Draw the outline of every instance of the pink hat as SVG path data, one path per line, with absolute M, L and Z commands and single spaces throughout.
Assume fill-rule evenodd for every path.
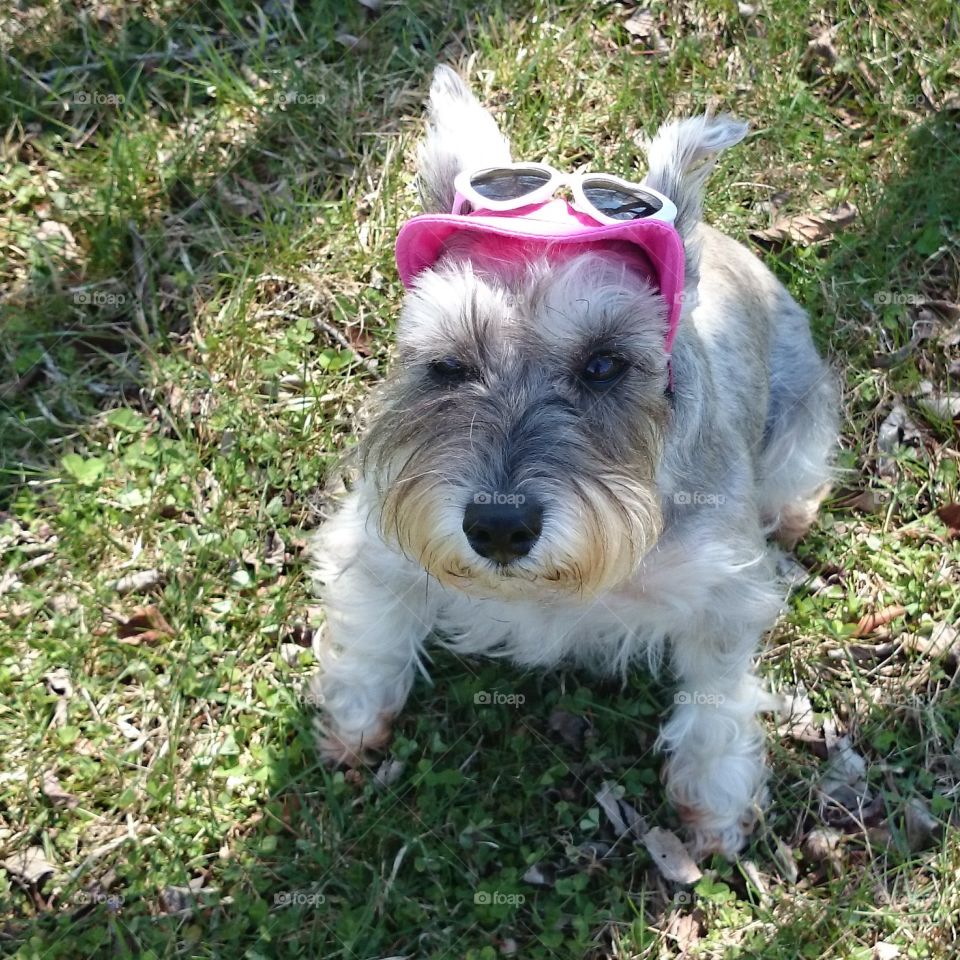
M 671 349 L 681 314 L 684 273 L 684 250 L 681 238 L 673 225 L 659 220 L 641 219 L 602 224 L 573 208 L 567 201 L 558 198 L 544 203 L 501 212 L 479 211 L 468 214 L 428 214 L 415 217 L 405 223 L 399 232 L 396 245 L 396 259 L 401 280 L 407 288 L 412 287 L 419 274 L 433 266 L 441 255 L 445 244 L 455 234 L 464 231 L 525 241 L 542 241 L 545 246 L 574 243 L 581 244 L 613 240 L 628 241 L 641 249 L 651 264 L 655 281 L 669 309 L 665 340 L 666 350 Z

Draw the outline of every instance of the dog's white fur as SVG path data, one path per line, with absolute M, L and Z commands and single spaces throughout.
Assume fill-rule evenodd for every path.
M 557 497 L 538 543 L 510 577 L 472 553 L 462 530 L 463 504 L 476 488 L 472 477 L 441 476 L 417 522 L 428 523 L 438 557 L 411 556 L 380 523 L 388 480 L 363 474 L 335 516 L 322 527 L 315 544 L 315 575 L 326 605 L 326 632 L 314 648 L 321 666 L 312 688 L 323 706 L 323 750 L 330 759 L 354 763 L 387 740 L 390 719 L 402 709 L 418 671 L 425 674 L 424 642 L 432 635 L 460 652 L 506 657 L 522 665 L 548 667 L 569 659 L 595 671 L 623 674 L 640 658 L 656 670 L 665 659 L 679 682 L 675 706 L 658 741 L 669 756 L 665 769 L 668 795 L 689 827 L 695 851 L 736 854 L 752 824 L 764 783 L 762 734 L 755 715 L 770 703 L 751 670 L 757 644 L 778 613 L 782 596 L 763 537 L 778 528 L 789 540 L 808 526 L 823 490 L 836 428 L 832 385 L 812 349 L 805 316 L 770 273 L 741 246 L 698 223 L 702 183 L 717 151 L 743 137 L 744 125 L 718 117 L 681 122 L 662 129 L 651 144 L 649 182 L 677 201 L 691 268 L 683 322 L 672 359 L 677 392 L 675 422 L 658 463 L 655 481 L 658 503 L 635 508 L 650 541 L 639 545 L 627 568 L 578 590 L 552 588 L 542 572 L 578 539 L 579 517 Z M 429 133 L 421 154 L 421 190 L 429 207 L 449 210 L 453 177 L 459 169 L 510 159 L 505 140 L 453 72 L 441 68 L 432 88 Z M 427 274 L 401 320 L 401 337 L 428 338 L 438 322 L 427 315 L 448 303 L 443 284 L 467 284 L 467 275 L 439 272 Z M 724 504 L 689 514 L 675 505 L 683 490 L 724 489 Z M 763 450 L 751 449 L 751 434 L 727 425 L 752 415 L 767 423 Z M 768 342 L 770 366 L 753 374 L 743 359 Z M 614 285 L 604 295 L 602 283 L 591 290 L 593 306 L 623 295 Z M 496 289 L 480 279 L 478 297 L 495 297 Z M 769 411 L 752 411 L 772 389 Z M 791 373 L 799 356 L 808 369 L 803 377 Z M 809 416 L 798 416 L 791 404 L 809 407 Z M 463 577 L 443 577 L 452 563 Z M 718 411 L 708 409 L 716 390 Z

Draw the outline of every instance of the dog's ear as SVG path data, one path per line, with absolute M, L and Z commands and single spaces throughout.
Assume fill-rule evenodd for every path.
M 450 213 L 455 194 L 454 179 L 464 169 L 510 163 L 509 143 L 500 132 L 493 118 L 479 103 L 463 80 L 449 67 L 441 65 L 435 70 L 429 97 L 427 134 L 419 150 L 418 177 L 422 205 L 427 212 Z
M 673 200 L 677 208 L 676 228 L 686 241 L 701 218 L 704 187 L 719 152 L 739 142 L 748 133 L 748 125 L 728 115 L 711 116 L 706 115 L 668 123 L 662 126 L 646 147 L 648 170 L 644 183 Z

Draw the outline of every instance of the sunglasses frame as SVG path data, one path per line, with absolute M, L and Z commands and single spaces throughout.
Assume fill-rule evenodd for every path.
M 463 171 L 456 176 L 454 183 L 456 193 L 452 211 L 453 215 L 459 215 L 465 203 L 469 203 L 474 210 L 505 211 L 549 201 L 561 186 L 569 186 L 574 198 L 574 208 L 604 224 L 620 224 L 630 222 L 655 220 L 673 224 L 677 215 L 677 208 L 669 198 L 648 186 L 627 180 L 608 173 L 594 172 L 566 174 L 545 163 L 531 162 L 527 163 L 508 163 L 482 167 Z M 593 177 L 626 188 L 628 192 L 639 191 L 649 195 L 661 203 L 660 210 L 646 216 L 625 220 L 613 218 L 594 207 L 584 193 L 584 182 L 589 182 Z M 472 186 L 472 178 L 479 174 L 497 170 L 534 170 L 548 175 L 548 180 L 541 186 L 519 197 L 502 200 L 493 200 L 485 197 Z

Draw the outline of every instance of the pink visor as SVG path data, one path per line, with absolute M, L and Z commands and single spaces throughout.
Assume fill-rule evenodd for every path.
M 665 344 L 667 351 L 671 349 L 681 314 L 684 277 L 684 249 L 680 236 L 672 224 L 650 219 L 638 219 L 602 225 L 589 216 L 574 209 L 567 201 L 558 198 L 544 203 L 501 212 L 479 211 L 464 215 L 446 214 L 428 214 L 415 217 L 405 223 L 399 232 L 396 245 L 396 258 L 400 277 L 405 287 L 412 288 L 419 274 L 435 265 L 441 256 L 445 245 L 456 233 L 467 232 L 485 235 L 493 245 L 503 238 L 513 241 L 523 241 L 526 248 L 533 242 L 552 248 L 558 245 L 618 241 L 626 241 L 639 247 L 652 267 L 652 277 L 667 305 L 668 314 Z M 508 249 L 513 245 L 508 242 L 501 245 Z

